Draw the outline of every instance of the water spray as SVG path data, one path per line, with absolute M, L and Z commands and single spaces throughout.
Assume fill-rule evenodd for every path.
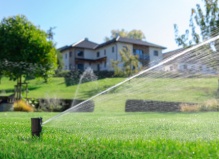
M 61 116 L 66 114 L 72 110 L 73 110 L 84 104 L 89 101 L 94 99 L 95 98 L 112 90 L 129 81 L 146 73 L 157 68 L 161 67 L 169 62 L 181 57 L 189 52 L 193 51 L 198 48 L 207 44 L 209 44 L 213 42 L 218 39 L 219 39 L 219 35 L 216 36 L 201 43 L 186 49 L 183 51 L 166 59 L 165 59 L 159 63 L 153 66 L 138 73 L 132 76 L 117 84 L 101 92 L 78 104 L 74 106 L 74 105 L 70 108 L 49 119 L 44 122 L 43 125 Z
M 32 137 L 40 137 L 40 135 L 42 131 L 42 118 L 40 117 L 38 118 L 31 118 L 31 129 Z

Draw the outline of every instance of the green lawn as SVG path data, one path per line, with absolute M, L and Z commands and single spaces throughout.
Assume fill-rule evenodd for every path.
M 217 78 L 170 78 L 150 78 L 137 78 L 133 79 L 114 89 L 109 92 L 104 94 L 99 98 L 94 100 L 102 102 L 108 101 L 109 105 L 113 105 L 112 101 L 117 101 L 119 105 L 124 103 L 127 99 L 140 99 L 151 100 L 168 101 L 191 102 L 203 102 L 207 100 L 217 98 L 218 80 Z M 75 95 L 76 90 L 78 87 L 78 92 L 76 98 L 87 99 L 91 97 L 124 80 L 124 78 L 109 78 L 98 80 L 97 81 L 84 83 L 80 85 L 66 86 L 63 78 L 52 78 L 47 85 L 41 80 L 37 79 L 29 81 L 29 92 L 28 97 L 32 98 L 64 98 L 73 99 Z M 7 95 L 13 93 L 13 88 L 16 82 L 9 81 L 5 78 L 3 78 L 0 87 L 0 92 L 2 95 L 5 91 Z M 110 101 L 108 100 L 114 98 Z
M 95 103 L 95 111 L 92 113 L 67 113 L 43 125 L 43 131 L 42 138 L 36 139 L 31 137 L 30 126 L 30 117 L 42 117 L 44 122 L 60 114 L 54 113 L 34 113 L 0 112 L 0 158 L 90 158 L 174 158 L 219 158 L 219 124 L 218 120 L 219 116 L 219 112 L 191 113 L 125 113 L 124 110 L 126 99 L 138 99 L 193 102 L 203 102 L 210 99 L 217 99 L 217 91 L 218 87 L 217 78 L 187 78 L 183 79 L 157 78 L 136 78 L 126 83 L 92 99 Z M 73 98 L 77 85 L 66 87 L 63 78 L 52 78 L 48 85 L 38 79 L 29 81 L 29 97 L 37 98 L 42 97 Z M 122 78 L 110 78 L 81 84 L 78 90 L 77 98 L 87 99 L 123 80 Z M 16 84 L 4 78 L 0 86 L 1 91 L 5 90 L 7 95 L 12 93 L 12 86 Z
M 43 126 L 43 133 L 40 139 L 31 138 L 30 121 L 30 117 L 42 117 L 44 121 L 57 114 L 55 113 L 26 113 L 4 112 L 0 114 L 0 125 L 1 129 L 0 134 L 0 158 L 15 158 L 19 159 L 28 158 L 95 158 L 164 158 L 213 158 L 219 158 L 219 123 L 218 121 L 219 113 L 215 112 L 201 113 L 69 113 L 48 123 Z
M 28 80 L 29 85 L 28 88 L 29 90 L 28 97 L 33 98 L 61 98 L 70 99 L 74 98 L 75 92 L 78 86 L 79 85 L 66 86 L 65 83 L 64 78 L 51 78 L 48 83 L 43 83 L 45 82 L 41 79 Z M 110 87 L 119 82 L 123 80 L 123 78 L 105 78 L 107 79 L 102 79 L 97 81 L 85 83 L 81 84 L 78 89 L 78 94 L 76 98 L 86 99 L 95 94 L 106 89 L 106 88 Z M 0 85 L 0 93 L 8 95 L 12 94 L 14 90 L 14 86 L 16 83 L 16 81 L 10 81 L 6 78 L 3 78 Z

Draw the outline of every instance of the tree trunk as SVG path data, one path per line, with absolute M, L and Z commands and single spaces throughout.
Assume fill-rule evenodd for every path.
M 15 100 L 20 100 L 22 97 L 22 76 L 20 76 L 17 80 L 17 84 L 15 90 Z

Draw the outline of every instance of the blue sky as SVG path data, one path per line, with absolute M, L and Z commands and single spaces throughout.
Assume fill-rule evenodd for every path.
M 183 33 L 185 29 L 189 27 L 189 21 L 191 10 L 198 3 L 203 3 L 202 0 L 39 0 L 35 1 L 27 0 L 0 0 L 0 19 L 11 16 L 22 14 L 26 16 L 34 25 L 40 26 L 40 28 L 46 31 L 51 27 L 56 27 L 54 39 L 58 47 L 74 43 L 86 37 L 90 40 L 98 43 L 102 43 L 105 37 L 110 35 L 110 31 L 113 29 L 124 29 L 128 31 L 134 29 L 138 29 L 143 31 L 146 37 L 146 41 L 161 45 L 167 47 L 167 51 L 177 48 L 174 38 L 174 31 L 173 24 L 178 24 L 180 33 Z

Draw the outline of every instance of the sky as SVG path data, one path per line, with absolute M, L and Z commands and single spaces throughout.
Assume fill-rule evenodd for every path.
M 0 20 L 11 16 L 20 15 L 25 15 L 34 25 L 39 26 L 42 30 L 46 31 L 51 27 L 55 27 L 54 32 L 54 39 L 57 48 L 67 45 L 70 45 L 82 39 L 87 38 L 91 41 L 98 43 L 104 42 L 104 38 L 111 35 L 111 30 L 116 29 L 125 29 L 126 31 L 130 31 L 134 29 L 141 30 L 145 35 L 146 41 L 163 46 L 167 48 L 164 52 L 170 51 L 176 49 L 178 47 L 174 39 L 175 36 L 174 31 L 174 24 L 178 24 L 179 32 L 182 33 L 189 27 L 189 21 L 192 7 L 194 9 L 197 3 L 202 4 L 202 0 L 32 0 L 0 0 Z

